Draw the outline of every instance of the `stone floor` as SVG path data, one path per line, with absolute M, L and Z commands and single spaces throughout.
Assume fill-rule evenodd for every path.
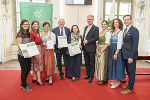
M 1 64 L 0 65 L 0 70 L 20 70 L 20 66 L 18 60 L 12 60 L 5 63 Z M 150 63 L 144 61 L 138 60 L 137 63 L 137 68 L 150 68 Z M 82 68 L 84 68 L 83 66 Z

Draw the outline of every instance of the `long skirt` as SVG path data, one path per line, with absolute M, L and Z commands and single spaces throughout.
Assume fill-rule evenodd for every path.
M 70 57 L 68 69 L 68 77 L 72 78 L 73 77 L 80 78 L 81 64 L 82 59 L 81 56 L 82 58 L 81 52 L 80 54 L 76 54 L 76 55 Z
M 109 48 L 107 48 L 102 54 L 101 56 L 96 55 L 95 62 L 95 75 L 96 79 L 98 79 L 100 81 L 107 81 L 108 79 L 108 56 L 109 52 L 108 54 Z M 101 51 L 101 49 L 102 49 L 104 45 L 99 45 L 98 50 Z
M 53 49 L 45 49 L 48 47 L 44 45 L 42 47 L 42 55 L 43 69 L 43 74 L 47 75 L 47 76 L 55 74 L 54 73 L 54 53 Z
M 40 54 L 35 56 L 31 58 L 31 71 L 35 72 L 40 71 L 40 72 L 43 71 L 43 66 L 42 61 L 41 57 L 42 59 L 41 54 L 41 45 L 37 45 L 38 50 Z
M 123 61 L 121 49 L 120 50 L 118 54 L 117 53 L 117 58 L 116 62 L 113 58 L 114 55 L 117 49 L 117 44 L 116 43 L 112 43 L 111 47 L 110 45 L 109 58 L 109 68 L 108 66 L 109 72 L 108 71 L 109 75 L 109 80 L 123 80 L 125 77 L 125 67 L 123 65 Z

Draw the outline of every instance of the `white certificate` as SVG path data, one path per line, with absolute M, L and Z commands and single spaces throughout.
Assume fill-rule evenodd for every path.
M 70 56 L 73 56 L 77 54 L 81 53 L 80 47 L 79 46 L 79 42 L 73 42 L 75 43 L 68 44 L 68 47 Z
M 19 44 L 21 50 L 23 54 L 24 58 L 30 58 L 31 57 L 39 54 L 39 52 L 35 43 L 36 42 L 32 42 L 24 44 Z
M 53 41 L 47 41 L 47 49 L 53 49 Z
M 31 42 L 26 44 L 27 48 L 28 51 L 30 56 L 34 56 L 39 54 L 39 52 L 35 43 L 36 42 Z
M 68 47 L 67 38 L 66 36 L 58 36 L 58 46 L 62 48 L 63 47 Z
M 19 44 L 21 51 L 25 59 L 26 58 L 30 58 L 31 57 L 28 52 L 27 49 L 26 45 L 24 44 Z

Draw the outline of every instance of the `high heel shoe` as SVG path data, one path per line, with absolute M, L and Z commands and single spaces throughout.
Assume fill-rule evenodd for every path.
M 49 79 L 45 79 L 47 80 L 44 80 L 44 82 L 49 82 Z
M 38 82 L 37 80 L 37 85 L 41 86 L 45 86 L 42 82 Z
M 32 78 L 32 83 L 37 82 L 37 80 L 33 79 Z

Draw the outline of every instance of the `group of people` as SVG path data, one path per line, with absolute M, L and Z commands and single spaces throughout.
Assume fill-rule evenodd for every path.
M 128 85 L 123 85 L 124 90 L 119 93 L 124 94 L 129 94 L 133 93 L 133 89 L 135 80 L 136 60 L 138 55 L 139 30 L 132 25 L 132 15 L 126 15 L 123 17 L 124 23 L 127 28 L 123 29 L 123 23 L 118 17 L 112 20 L 111 30 L 108 30 L 108 22 L 105 20 L 102 21 L 101 24 L 102 31 L 100 33 L 98 27 L 93 24 L 94 20 L 94 15 L 87 15 L 87 21 L 88 25 L 84 29 L 83 37 L 80 35 L 80 31 L 78 25 L 72 25 L 71 30 L 63 25 L 65 25 L 65 19 L 59 19 L 58 24 L 59 26 L 53 29 L 51 33 L 49 29 L 50 25 L 48 22 L 44 22 L 43 25 L 44 32 L 40 34 L 39 27 L 39 22 L 34 20 L 31 24 L 31 30 L 29 33 L 29 22 L 26 20 L 22 20 L 20 25 L 20 29 L 17 35 L 17 41 L 19 50 L 18 57 L 19 62 L 21 67 L 21 87 L 25 90 L 32 92 L 31 85 L 27 84 L 26 80 L 31 68 L 33 72 L 33 77 L 32 82 L 40 86 L 45 86 L 41 81 L 41 72 L 47 76 L 47 79 L 43 82 L 49 82 L 50 87 L 53 83 L 52 79 L 52 75 L 54 75 L 54 67 L 55 53 L 56 55 L 57 64 L 61 81 L 64 79 L 64 74 L 62 70 L 62 55 L 64 60 L 65 72 L 65 78 L 72 78 L 72 81 L 80 80 L 80 72 L 81 68 L 82 60 L 82 55 L 81 53 L 71 56 L 69 52 L 68 47 L 61 47 L 58 44 L 58 36 L 66 36 L 68 44 L 78 42 L 80 50 L 83 51 L 85 64 L 86 68 L 86 76 L 81 79 L 88 79 L 88 83 L 92 83 L 94 76 L 98 81 L 97 85 L 101 85 L 108 82 L 108 80 L 115 80 L 111 83 L 111 88 L 115 88 L 119 86 L 121 81 L 125 79 L 125 68 L 128 75 L 129 80 Z M 19 45 L 20 44 L 30 43 L 28 42 L 35 42 L 40 54 L 35 56 L 31 58 L 24 58 Z M 53 49 L 47 49 L 47 41 L 53 41 Z

